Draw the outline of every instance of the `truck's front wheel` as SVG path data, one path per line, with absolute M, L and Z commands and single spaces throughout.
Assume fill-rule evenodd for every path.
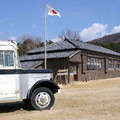
M 51 108 L 53 106 L 54 102 L 54 96 L 53 92 L 49 89 L 45 87 L 42 87 L 35 89 L 32 94 L 31 99 L 31 103 L 33 107 L 34 108 L 38 110 L 47 110 Z

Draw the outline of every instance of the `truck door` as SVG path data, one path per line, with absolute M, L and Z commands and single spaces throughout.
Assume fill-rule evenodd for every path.
M 0 99 L 4 99 L 4 101 L 7 97 L 7 99 L 10 98 L 17 98 L 17 91 L 18 87 L 17 82 L 18 84 L 19 77 L 16 73 L 15 64 L 15 55 L 14 51 L 2 50 L 0 50 Z

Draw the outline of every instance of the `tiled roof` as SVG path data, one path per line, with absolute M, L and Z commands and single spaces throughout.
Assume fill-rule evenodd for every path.
M 88 43 L 83 42 L 75 40 L 74 41 L 70 40 L 66 40 L 68 39 L 64 40 L 51 44 L 47 46 L 47 51 L 50 52 L 48 51 L 53 51 L 60 50 L 60 51 L 64 50 L 68 49 L 66 50 L 70 49 L 70 50 L 74 49 L 75 51 L 75 49 L 77 50 L 80 49 L 78 50 L 83 49 L 93 51 L 103 53 L 114 55 L 120 56 L 120 53 L 115 52 L 111 50 L 107 49 L 106 48 L 95 45 Z M 28 54 L 31 54 L 44 52 L 44 48 L 42 47 L 43 48 L 39 48 L 28 52 Z
M 25 69 L 29 69 L 33 68 L 38 65 L 42 63 L 44 61 L 40 60 L 42 61 L 33 61 L 21 62 L 21 67 Z
M 54 44 L 47 45 L 47 51 L 51 51 L 60 50 L 69 49 L 73 49 L 77 47 L 67 41 L 61 40 L 61 41 L 53 43 Z M 29 51 L 28 54 L 33 53 L 39 53 L 44 51 L 44 47 L 40 47 L 42 48 L 38 48 L 34 50 Z
M 92 51 L 104 53 L 109 54 L 120 56 L 120 53 L 118 53 L 109 49 L 107 49 L 103 47 L 91 44 L 83 42 L 75 41 L 73 42 L 78 45 L 80 49 L 84 49 Z
M 78 51 L 73 50 L 75 51 L 69 51 L 63 52 L 65 51 L 61 52 L 57 52 L 49 53 L 47 55 L 47 59 L 54 58 L 65 58 L 70 56 L 77 52 Z M 44 59 L 44 53 L 40 53 L 42 54 L 37 54 L 33 55 L 35 54 L 31 55 L 25 55 L 20 57 L 20 61 L 24 61 L 35 60 L 39 60 Z

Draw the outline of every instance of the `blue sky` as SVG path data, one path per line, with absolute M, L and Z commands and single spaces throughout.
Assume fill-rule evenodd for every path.
M 61 16 L 61 18 L 60 18 L 56 16 L 47 16 L 47 39 L 53 39 L 57 37 L 62 31 L 67 31 L 65 30 L 69 29 L 73 31 L 79 32 L 82 40 L 84 41 L 88 41 L 109 34 L 120 32 L 120 17 L 119 13 L 120 9 L 119 4 L 120 6 L 120 0 L 46 0 L 47 4 L 51 6 L 56 10 L 60 12 Z M 27 33 L 31 35 L 31 36 L 40 37 L 44 38 L 44 14 L 45 0 L 0 0 L 0 40 L 5 40 L 12 39 L 14 40 L 18 38 L 25 33 Z

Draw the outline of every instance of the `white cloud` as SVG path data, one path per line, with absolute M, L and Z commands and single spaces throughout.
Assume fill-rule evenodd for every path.
M 17 41 L 18 38 L 16 36 L 12 36 L 8 39 L 10 40 Z
M 82 30 L 80 33 L 81 40 L 86 41 L 94 40 L 94 39 L 102 37 L 109 34 L 119 33 L 120 31 L 120 25 L 116 26 L 113 27 L 111 31 L 109 30 L 108 29 L 108 25 L 107 24 L 93 23 L 95 24 L 91 24 L 93 25 L 89 27 Z
M 116 33 L 120 32 L 120 25 L 116 26 L 115 26 L 112 31 L 112 33 Z
M 33 29 L 36 28 L 36 24 L 32 24 L 32 27 Z
M 83 29 L 80 33 L 81 38 L 83 41 L 87 41 L 95 39 L 103 36 L 107 34 L 108 34 L 108 29 L 107 31 L 108 25 L 106 24 L 94 23 L 93 25 L 87 28 Z
M 57 42 L 61 40 L 61 39 L 57 37 L 50 40 L 54 41 L 52 42 Z

